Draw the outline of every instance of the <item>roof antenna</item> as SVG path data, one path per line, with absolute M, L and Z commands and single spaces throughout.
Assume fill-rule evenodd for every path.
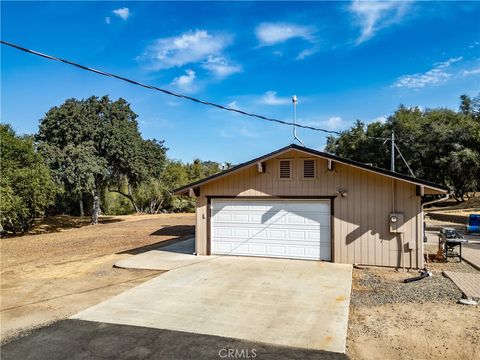
M 296 114 L 297 96 L 293 94 L 292 99 L 294 111 L 294 116 L 293 135 L 293 139 L 292 143 L 295 143 L 293 142 L 297 141 L 303 146 L 305 146 L 303 142 L 297 137 L 296 126 Z

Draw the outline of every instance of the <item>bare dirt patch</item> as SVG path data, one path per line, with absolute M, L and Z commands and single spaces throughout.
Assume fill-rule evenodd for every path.
M 53 230 L 56 232 L 37 235 L 29 235 L 1 240 L 1 337 L 3 342 L 23 331 L 64 318 L 113 296 L 162 273 L 158 271 L 118 269 L 113 267 L 114 263 L 129 256 L 158 246 L 163 242 L 192 236 L 194 231 L 194 214 L 162 214 L 157 215 L 123 216 L 109 217 L 96 226 L 84 226 L 67 230 Z M 75 223 L 74 219 L 68 221 Z
M 440 358 L 457 359 L 477 359 L 480 355 L 480 308 L 456 304 L 462 294 L 450 280 L 442 276 L 441 271 L 454 267 L 466 272 L 477 271 L 464 263 L 454 263 L 442 264 L 438 263 L 431 266 L 435 276 L 407 284 L 401 282 L 404 278 L 418 275 L 414 272 L 405 273 L 383 268 L 370 268 L 362 270 L 354 270 L 347 342 L 347 354 L 353 359 L 436 359 Z
M 451 223 L 455 225 L 461 224 L 464 229 L 464 225 L 468 223 L 470 214 L 476 214 L 480 213 L 480 197 L 478 196 L 472 198 L 465 202 L 457 203 L 454 201 L 449 201 L 436 204 L 432 207 L 425 209 L 426 216 L 432 223 L 436 222 Z M 443 226 L 450 225 L 448 224 L 443 224 Z

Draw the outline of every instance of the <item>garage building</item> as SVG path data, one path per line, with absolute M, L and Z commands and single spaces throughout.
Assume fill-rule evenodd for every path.
M 201 255 L 219 254 L 224 255 L 253 256 L 330 261 L 340 263 L 415 268 L 423 268 L 423 223 L 422 200 L 423 195 L 446 194 L 449 188 L 433 183 L 293 144 L 176 190 L 175 194 L 196 196 L 196 254 Z

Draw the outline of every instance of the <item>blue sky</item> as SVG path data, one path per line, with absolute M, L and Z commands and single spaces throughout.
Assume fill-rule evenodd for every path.
M 298 95 L 298 122 L 333 130 L 347 129 L 357 118 L 367 122 L 384 119 L 401 104 L 409 106 L 457 108 L 459 94 L 477 95 L 480 87 L 480 3 L 470 2 L 236 2 L 1 2 L 1 39 L 144 82 L 240 109 L 290 121 L 293 115 L 290 96 Z M 1 121 L 11 123 L 20 134 L 37 132 L 39 120 L 50 107 L 61 104 L 65 99 L 108 94 L 113 98 L 124 97 L 138 115 L 139 125 L 144 138 L 165 139 L 170 157 L 190 161 L 196 157 L 206 160 L 239 163 L 286 145 L 293 141 L 291 128 L 210 108 L 86 72 L 1 46 Z M 308 147 L 323 149 L 326 138 L 325 134 L 299 129 L 299 135 Z

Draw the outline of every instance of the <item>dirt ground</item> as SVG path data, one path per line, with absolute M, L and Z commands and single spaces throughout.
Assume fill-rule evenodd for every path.
M 429 264 L 434 276 L 420 281 L 407 284 L 400 282 L 407 277 L 416 276 L 416 272 L 406 273 L 392 269 L 372 268 L 360 270 L 354 269 L 347 341 L 347 354 L 353 359 L 460 359 L 464 360 L 480 358 L 480 310 L 478 306 L 467 306 L 456 303 L 462 294 L 450 280 L 442 276 L 442 270 L 475 272 L 477 271 L 464 263 Z
M 0 241 L 1 251 L 1 338 L 2 342 L 26 330 L 47 324 L 56 320 L 65 318 L 152 278 L 161 272 L 156 271 L 119 269 L 112 266 L 119 260 L 155 247 L 161 242 L 191 236 L 194 232 L 194 214 L 161 214 L 156 215 L 122 216 L 101 218 L 101 224 L 94 226 L 85 226 L 89 223 L 84 219 L 70 219 L 66 218 L 49 220 L 49 228 L 42 231 L 54 231 L 50 233 L 3 239 Z
M 134 254 L 149 250 L 165 240 L 191 236 L 194 230 L 194 214 L 166 214 L 159 215 L 123 216 L 102 218 L 102 224 L 95 226 L 86 226 L 88 220 L 78 219 L 52 219 L 43 231 L 54 231 L 50 233 L 1 240 L 1 334 L 3 342 L 23 331 L 64 318 L 137 285 L 159 274 L 155 271 L 131 270 L 114 268 L 113 264 L 119 260 Z M 415 272 L 398 272 L 393 269 L 379 268 L 355 269 L 354 273 L 347 342 L 347 355 L 353 359 L 480 359 L 480 308 L 456 304 L 461 294 L 451 281 L 441 275 L 442 270 L 477 271 L 463 263 L 430 264 L 434 277 L 408 284 L 400 283 L 405 277 L 416 276 Z

